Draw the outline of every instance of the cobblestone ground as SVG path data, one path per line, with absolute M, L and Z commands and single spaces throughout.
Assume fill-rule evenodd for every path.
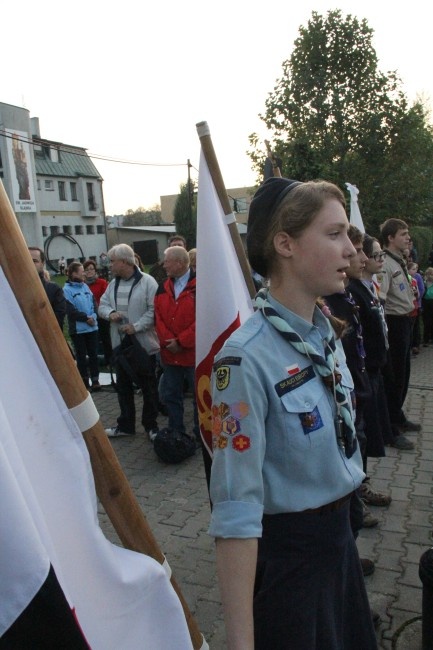
M 374 560 L 376 566 L 374 574 L 365 579 L 371 606 L 380 612 L 382 621 L 377 633 L 379 646 L 382 650 L 421 650 L 422 585 L 418 575 L 419 560 L 423 552 L 432 546 L 433 410 L 433 348 L 422 348 L 420 356 L 413 359 L 410 388 L 405 410 L 409 418 L 423 424 L 421 433 L 409 435 L 417 447 L 410 452 L 387 448 L 386 458 L 369 460 L 369 473 L 373 487 L 391 493 L 393 501 L 388 508 L 370 508 L 380 521 L 376 528 L 362 530 L 358 540 L 360 555 Z M 166 465 L 160 462 L 138 422 L 135 437 L 114 439 L 112 443 L 123 469 L 163 553 L 167 558 L 177 582 L 201 630 L 212 650 L 226 649 L 223 619 L 216 579 L 213 540 L 206 534 L 210 512 L 201 452 L 179 465 Z M 93 396 L 104 426 L 115 426 L 118 413 L 117 396 L 110 386 Z M 120 543 L 105 512 L 100 506 L 99 515 L 102 530 L 113 543 Z M 185 400 L 186 420 L 192 428 L 191 398 Z M 159 426 L 166 426 L 166 418 L 160 417 Z M 136 403 L 139 410 L 141 397 L 136 396 Z

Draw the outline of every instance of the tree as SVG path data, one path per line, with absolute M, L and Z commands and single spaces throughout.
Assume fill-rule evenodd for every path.
M 380 222 L 391 216 L 401 216 L 420 223 L 426 216 L 426 200 L 432 196 L 433 182 L 423 174 L 418 183 L 420 168 L 425 171 L 433 162 L 432 133 L 423 104 L 419 101 L 410 109 L 396 72 L 379 72 L 376 53 L 372 43 L 373 31 L 366 22 L 350 15 L 343 17 L 340 10 L 333 10 L 324 17 L 313 11 L 307 27 L 301 26 L 290 58 L 283 62 L 283 74 L 266 100 L 266 112 L 260 116 L 273 135 L 273 149 L 283 161 L 283 175 L 303 181 L 320 178 L 332 181 L 344 189 L 346 181 L 357 185 L 360 191 L 359 200 L 364 220 L 374 230 Z M 395 193 L 396 188 L 402 190 L 402 159 L 406 150 L 404 169 L 411 179 L 411 202 L 410 215 L 401 209 L 409 209 L 408 200 L 401 204 L 401 192 Z M 254 133 L 250 137 L 251 150 L 249 154 L 258 173 L 262 170 L 265 154 L 259 150 L 259 137 Z
M 135 210 L 128 209 L 122 223 L 125 226 L 142 226 L 159 225 L 161 222 L 161 210 L 160 205 L 156 204 L 150 208 L 146 208 L 140 207 Z
M 174 220 L 176 227 L 176 232 L 185 237 L 188 249 L 195 247 L 196 241 L 196 224 L 197 210 L 194 199 L 194 185 L 193 181 L 188 181 L 184 184 L 181 184 L 180 189 L 180 193 L 177 198 L 174 210 Z

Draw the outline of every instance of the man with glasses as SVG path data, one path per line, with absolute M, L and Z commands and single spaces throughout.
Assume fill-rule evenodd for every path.
M 411 431 L 419 431 L 421 428 L 419 424 L 409 421 L 402 410 L 408 389 L 410 373 L 411 343 L 411 319 L 410 315 L 414 308 L 414 295 L 411 284 L 404 255 L 409 248 L 410 238 L 407 224 L 400 219 L 390 218 L 381 225 L 381 242 L 386 254 L 385 260 L 380 278 L 380 284 L 379 295 L 384 304 L 386 318 L 388 329 L 389 351 L 389 360 L 384 370 L 384 380 L 393 435 L 391 446 L 401 450 L 413 450 L 415 445 L 401 433 Z

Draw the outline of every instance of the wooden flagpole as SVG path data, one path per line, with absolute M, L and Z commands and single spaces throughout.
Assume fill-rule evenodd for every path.
M 30 255 L 25 241 L 1 181 L 0 182 L 0 264 L 50 372 L 69 410 L 85 402 L 88 395 L 66 342 L 60 329 Z M 89 452 L 97 494 L 124 547 L 150 556 L 162 565 L 165 559 L 126 478 L 99 419 L 96 424 L 82 433 Z M 203 638 L 176 581 L 171 576 L 171 583 L 178 596 L 184 611 L 194 650 L 199 650 L 205 643 Z
M 196 124 L 197 131 L 200 139 L 203 153 L 213 182 L 223 210 L 225 215 L 231 215 L 232 211 L 220 169 L 211 138 L 208 123 L 204 121 Z M 251 270 L 245 252 L 237 227 L 235 220 L 228 224 L 229 230 L 235 249 L 244 277 L 251 298 L 254 298 L 256 291 L 252 278 Z

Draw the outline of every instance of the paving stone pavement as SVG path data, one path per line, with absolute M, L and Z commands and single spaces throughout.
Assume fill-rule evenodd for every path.
M 386 458 L 369 459 L 368 468 L 373 487 L 390 493 L 393 500 L 388 508 L 370 508 L 380 521 L 376 528 L 362 529 L 357 543 L 361 556 L 375 560 L 375 572 L 365 579 L 371 606 L 380 612 L 381 624 L 377 632 L 378 645 L 381 650 L 421 650 L 422 583 L 417 575 L 421 554 L 433 545 L 432 530 L 433 502 L 433 347 L 421 348 L 420 356 L 412 358 L 411 380 L 405 410 L 409 419 L 423 423 L 422 432 L 409 435 L 415 444 L 415 451 L 401 451 L 387 447 Z M 166 465 L 158 461 L 151 444 L 137 422 L 137 434 L 131 438 L 112 439 L 112 444 L 125 473 L 163 553 L 167 558 L 177 582 L 211 650 L 226 650 L 223 618 L 216 577 L 213 541 L 207 534 L 210 512 L 202 458 L 199 452 L 179 465 Z M 115 425 L 118 412 L 117 396 L 110 386 L 92 396 L 105 427 Z M 100 505 L 99 510 L 100 524 L 106 536 L 115 543 L 120 543 L 108 518 Z M 185 402 L 186 420 L 192 429 L 192 400 L 186 396 Z M 159 426 L 166 426 L 166 418 L 159 417 Z M 141 398 L 137 395 L 136 402 L 139 412 Z

